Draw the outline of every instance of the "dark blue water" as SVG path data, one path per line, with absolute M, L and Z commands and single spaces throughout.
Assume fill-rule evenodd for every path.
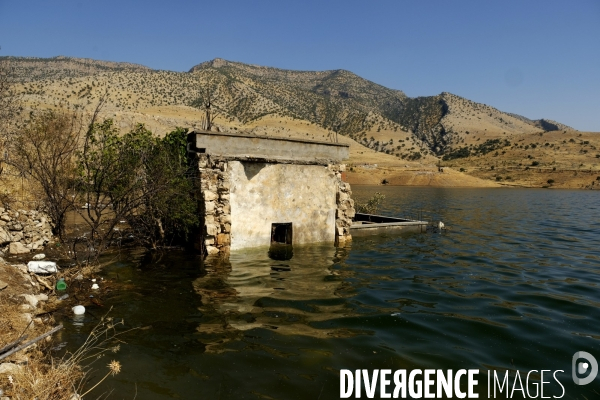
M 387 215 L 422 214 L 429 218 L 442 221 L 451 228 L 443 234 L 424 233 L 358 238 L 346 247 L 308 246 L 294 248 L 294 257 L 287 261 L 270 260 L 265 249 L 234 253 L 227 263 L 203 263 L 200 258 L 176 250 L 157 259 L 126 253 L 104 269 L 105 285 L 123 289 L 98 294 L 106 307 L 89 308 L 93 315 L 99 315 L 111 304 L 113 317 L 124 318 L 126 327 L 144 327 L 126 335 L 120 352 L 112 357 L 122 362 L 123 372 L 105 382 L 101 390 L 113 390 L 112 398 L 163 399 L 339 399 L 339 369 L 480 369 L 480 398 L 487 398 L 486 371 L 509 372 L 511 385 L 517 370 L 523 378 L 531 370 L 538 370 L 531 378 L 539 384 L 539 370 L 564 370 L 556 375 L 567 392 L 563 398 L 600 399 L 600 377 L 587 386 L 576 386 L 571 379 L 571 358 L 576 351 L 587 351 L 600 360 L 600 198 L 597 192 L 520 189 L 459 189 L 355 186 L 354 197 L 365 199 L 378 190 L 387 196 L 380 212 Z M 88 314 L 83 326 L 71 326 L 62 337 L 75 347 L 95 318 Z M 561 395 L 561 387 L 547 374 L 544 396 Z M 97 377 L 103 376 L 103 363 L 99 363 Z

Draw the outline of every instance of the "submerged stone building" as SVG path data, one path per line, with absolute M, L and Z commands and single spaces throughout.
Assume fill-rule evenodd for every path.
M 198 166 L 198 190 L 199 210 L 201 217 L 201 231 L 196 241 L 196 247 L 208 255 L 227 254 L 231 250 L 280 244 L 294 245 L 319 242 L 342 243 L 351 239 L 350 228 L 355 212 L 349 184 L 341 180 L 345 165 L 341 162 L 349 157 L 349 145 L 335 143 L 204 131 L 196 131 L 188 134 L 188 151 L 194 155 Z

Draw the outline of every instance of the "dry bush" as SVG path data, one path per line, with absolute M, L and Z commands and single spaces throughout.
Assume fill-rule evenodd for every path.
M 77 172 L 76 156 L 81 144 L 82 132 L 84 128 L 81 114 L 67 111 L 46 111 L 36 114 L 32 113 L 30 123 L 20 130 L 16 131 L 8 137 L 7 146 L 10 152 L 10 156 L 6 162 L 22 175 L 30 178 L 39 188 L 39 197 L 45 200 L 44 207 L 54 223 L 55 234 L 63 239 L 65 215 L 72 208 L 73 198 L 75 191 L 74 183 L 77 177 Z
M 19 366 L 18 370 L 0 376 L 0 386 L 4 391 L 4 395 L 16 400 L 70 400 L 83 399 L 101 383 L 110 376 L 119 373 L 121 369 L 119 362 L 113 360 L 106 364 L 107 371 L 103 377 L 95 382 L 90 382 L 89 377 L 96 363 L 107 360 L 106 354 L 115 353 L 119 350 L 121 341 L 117 337 L 126 332 L 117 332 L 116 327 L 123 324 L 123 321 L 116 322 L 111 318 L 105 316 L 93 329 L 88 336 L 84 344 L 74 352 L 65 354 L 62 358 L 57 359 L 50 355 L 51 342 L 42 341 L 19 353 L 26 352 L 27 360 L 25 364 Z M 18 331 L 23 324 L 18 323 L 21 316 L 17 308 L 6 304 L 0 304 L 3 311 L 0 320 L 0 327 L 3 333 L 0 337 L 0 347 L 16 339 L 22 331 Z M 22 354 L 17 353 L 7 359 L 22 359 Z M 3 328 L 9 328 L 12 334 L 3 334 L 8 330 Z M 94 393 L 95 398 L 101 397 Z

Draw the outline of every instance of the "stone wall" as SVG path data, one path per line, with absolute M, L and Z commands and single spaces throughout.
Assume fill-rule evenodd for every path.
M 354 214 L 354 205 L 349 184 L 342 181 L 343 164 L 323 165 L 300 165 L 292 163 L 248 161 L 223 159 L 204 154 L 198 154 L 199 189 L 197 194 L 201 219 L 201 230 L 195 246 L 207 255 L 226 254 L 231 250 L 270 245 L 271 223 L 293 223 L 293 244 L 324 242 L 342 244 L 351 239 L 350 230 L 351 221 Z
M 13 211 L 0 207 L 0 250 L 13 254 L 17 254 L 26 253 L 41 248 L 52 239 L 52 228 L 49 222 L 48 216 L 41 212 L 33 210 L 21 210 Z
M 351 188 L 349 183 L 343 181 L 342 175 L 345 170 L 345 164 L 336 164 L 328 166 L 330 170 L 335 173 L 337 190 L 336 193 L 336 245 L 343 246 L 344 243 L 351 240 L 350 226 L 355 215 L 354 201 L 351 197 L 352 193 Z
M 199 190 L 198 194 L 201 230 L 196 245 L 197 249 L 209 255 L 222 254 L 228 254 L 231 241 L 231 229 L 230 180 L 228 172 L 228 161 L 214 160 L 206 154 L 198 154 Z

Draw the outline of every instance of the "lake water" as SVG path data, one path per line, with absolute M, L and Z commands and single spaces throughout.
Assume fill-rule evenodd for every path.
M 479 398 L 487 398 L 486 371 L 511 371 L 511 385 L 516 370 L 524 379 L 529 370 L 565 370 L 557 375 L 566 392 L 564 398 L 600 399 L 600 377 L 587 386 L 576 386 L 571 378 L 571 358 L 576 351 L 587 351 L 600 360 L 600 199 L 598 192 L 522 189 L 475 189 L 353 186 L 354 198 L 365 199 L 378 190 L 387 196 L 380 213 L 398 217 L 410 210 L 443 222 L 451 228 L 445 233 L 424 233 L 358 238 L 346 247 L 314 246 L 295 247 L 293 257 L 287 261 L 271 260 L 264 249 L 234 253 L 226 264 L 203 265 L 201 258 L 176 250 L 154 260 L 140 253 L 124 254 L 104 270 L 105 286 L 128 288 L 98 295 L 106 307 L 91 307 L 82 325 L 64 316 L 65 329 L 60 338 L 74 348 L 106 308 L 113 306 L 112 317 L 125 319 L 125 326 L 144 328 L 125 335 L 120 352 L 97 364 L 96 379 L 104 374 L 106 363 L 113 358 L 122 362 L 123 372 L 104 382 L 102 390 L 113 390 L 112 399 L 165 399 L 339 399 L 339 369 L 479 369 Z M 547 374 L 544 396 L 561 395 L 562 389 Z M 539 373 L 530 376 L 539 383 Z

